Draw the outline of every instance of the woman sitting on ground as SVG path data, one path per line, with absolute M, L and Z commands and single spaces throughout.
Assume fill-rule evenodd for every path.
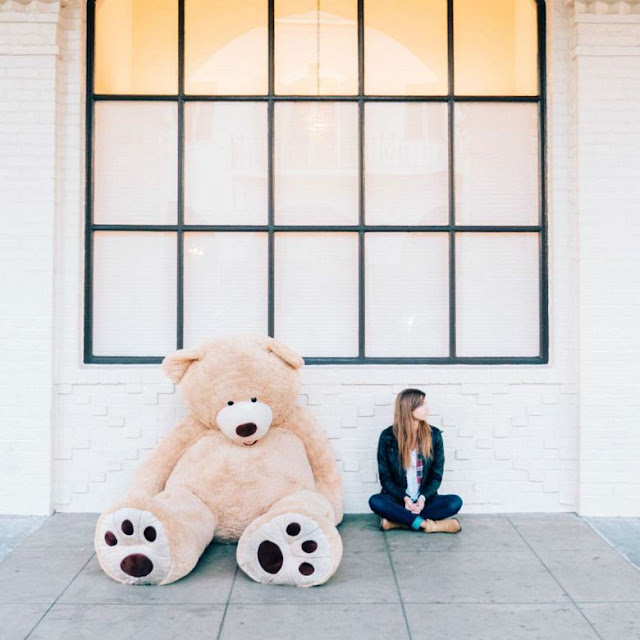
M 439 532 L 456 533 L 461 530 L 459 520 L 450 517 L 459 511 L 464 501 L 456 494 L 438 495 L 437 491 L 442 480 L 444 465 L 444 449 L 441 430 L 428 424 L 428 409 L 424 392 L 410 388 L 402 391 L 396 398 L 394 424 L 382 431 L 379 440 L 377 458 L 382 493 L 372 495 L 368 503 L 373 512 L 381 516 L 381 528 L 385 530 L 397 528 L 409 528 L 426 532 Z

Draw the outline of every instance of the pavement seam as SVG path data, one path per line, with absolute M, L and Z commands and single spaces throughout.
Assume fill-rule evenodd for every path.
M 227 600 L 220 623 L 218 633 L 215 640 L 220 640 L 227 612 L 237 576 L 239 571 L 239 566 L 236 564 L 234 575 L 229 592 Z
M 25 637 L 25 640 L 27 640 L 36 629 L 42 621 L 48 614 L 62 596 L 69 588 L 78 576 L 95 556 L 95 553 L 92 553 L 90 557 L 76 573 L 66 586 L 58 595 Z
M 580 607 L 569 593 L 563 586 L 553 573 L 524 536 L 515 525 L 509 516 L 507 514 L 506 518 L 517 533 L 527 545 L 531 551 L 549 574 L 567 596 L 573 604 L 575 608 L 600 640 L 604 640 L 595 628 L 591 621 L 587 617 Z
M 410 627 L 408 620 L 404 602 L 399 586 L 392 557 L 390 551 L 386 534 L 385 532 L 382 533 L 385 543 L 385 547 L 390 564 L 399 599 L 402 609 L 403 615 L 405 622 L 407 630 L 409 640 L 413 640 Z

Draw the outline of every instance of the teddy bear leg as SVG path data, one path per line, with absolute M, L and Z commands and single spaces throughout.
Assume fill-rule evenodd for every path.
M 123 498 L 102 514 L 97 524 L 94 543 L 98 560 L 102 568 L 109 577 L 124 584 L 170 584 L 190 572 L 213 537 L 216 521 L 215 516 L 204 503 L 185 487 L 173 487 L 154 496 L 136 496 Z
M 307 587 L 323 584 L 336 572 L 342 556 L 342 540 L 333 522 L 335 517 L 331 505 L 323 495 L 317 492 L 305 490 L 297 492 L 278 501 L 264 514 L 250 523 L 239 539 L 237 550 L 237 560 L 241 569 L 255 581 L 267 584 L 280 584 Z

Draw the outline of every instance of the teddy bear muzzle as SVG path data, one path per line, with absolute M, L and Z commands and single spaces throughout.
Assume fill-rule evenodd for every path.
M 252 446 L 268 432 L 274 417 L 269 404 L 253 401 L 234 402 L 220 410 L 216 417 L 216 421 L 221 430 L 228 438 L 237 443 L 246 446 Z

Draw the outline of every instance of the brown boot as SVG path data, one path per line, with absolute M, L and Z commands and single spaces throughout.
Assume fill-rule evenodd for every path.
M 380 527 L 382 530 L 386 531 L 399 528 L 408 528 L 400 524 L 390 521 L 389 520 L 385 518 L 381 518 Z
M 450 533 L 456 533 L 461 530 L 461 526 L 459 522 L 456 518 L 448 518 L 441 520 L 435 520 L 425 519 L 421 524 L 422 531 L 429 533 L 439 532 Z

